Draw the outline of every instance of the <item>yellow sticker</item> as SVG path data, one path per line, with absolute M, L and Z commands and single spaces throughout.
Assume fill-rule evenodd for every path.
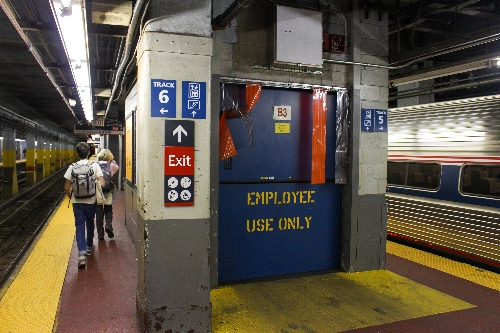
M 278 134 L 289 134 L 290 132 L 290 123 L 275 123 L 275 133 Z

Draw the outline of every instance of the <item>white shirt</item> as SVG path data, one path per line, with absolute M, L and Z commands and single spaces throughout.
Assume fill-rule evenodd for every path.
M 74 193 L 72 193 L 72 198 L 70 199 L 74 202 L 72 203 L 94 204 L 96 203 L 96 198 L 95 196 L 88 198 L 76 198 Z M 96 181 L 98 181 L 97 178 L 102 177 L 103 175 L 102 171 L 98 163 L 92 162 L 92 165 L 95 176 L 96 176 Z M 73 164 L 71 164 L 68 168 L 64 175 L 64 178 L 71 181 L 71 175 L 73 168 Z M 80 160 L 75 163 L 79 164 L 83 165 L 88 163 L 88 159 L 83 159 L 85 160 Z

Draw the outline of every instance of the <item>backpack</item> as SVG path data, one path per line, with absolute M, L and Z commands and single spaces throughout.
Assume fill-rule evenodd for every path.
M 104 193 L 108 192 L 114 188 L 113 184 L 111 180 L 110 163 L 108 162 L 100 161 L 99 164 L 101 168 L 102 171 L 105 184 L 106 185 L 102 186 L 102 190 Z
M 92 165 L 92 162 L 87 162 L 87 164 L 83 164 L 73 163 L 72 165 L 71 180 L 72 190 L 76 198 L 82 199 L 89 198 L 95 196 L 96 190 L 96 179 Z

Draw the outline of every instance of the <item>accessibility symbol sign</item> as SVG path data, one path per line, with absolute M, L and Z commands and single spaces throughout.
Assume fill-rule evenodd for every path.
M 182 118 L 201 119 L 206 119 L 206 82 L 202 82 L 182 81 Z
M 361 131 L 369 132 L 373 132 L 374 126 L 373 127 L 374 110 L 372 109 L 362 109 L 361 112 Z
M 151 79 L 151 117 L 161 117 L 176 118 L 176 80 Z

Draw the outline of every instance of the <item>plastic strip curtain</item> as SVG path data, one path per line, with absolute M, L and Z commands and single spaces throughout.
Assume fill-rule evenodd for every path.
M 312 159 L 311 182 L 313 184 L 320 184 L 325 183 L 326 144 L 326 127 L 327 105 L 326 99 L 327 97 L 327 90 L 321 89 L 315 89 L 313 92 L 313 119 L 312 142 Z
M 348 174 L 348 153 L 349 139 L 348 135 L 349 131 L 349 99 L 347 91 L 338 91 L 337 94 L 336 123 L 336 139 L 335 162 L 335 183 L 340 184 L 347 184 L 348 180 L 347 176 Z
M 248 138 L 248 146 L 252 146 L 253 142 L 253 131 L 252 118 L 250 114 L 250 110 L 252 109 L 259 99 L 261 94 L 262 89 L 262 85 L 254 83 L 255 84 L 246 84 L 246 103 L 247 109 L 246 114 L 242 115 L 242 120 L 244 123 L 247 130 Z

